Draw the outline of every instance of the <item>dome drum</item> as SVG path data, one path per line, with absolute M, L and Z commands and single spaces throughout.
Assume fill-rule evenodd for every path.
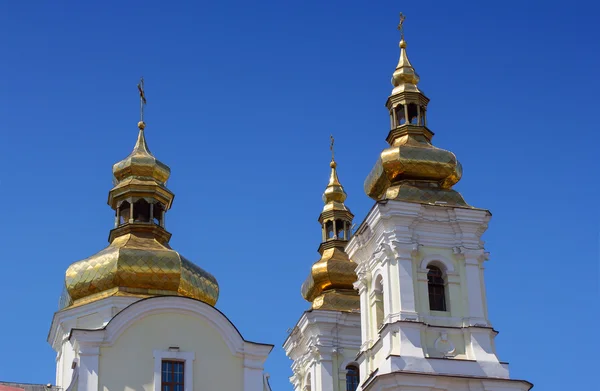
M 406 124 L 393 127 L 388 134 L 386 141 L 393 146 L 397 146 L 408 143 L 411 141 L 415 144 L 425 144 L 429 145 L 434 135 L 434 133 L 426 127 L 417 125 L 407 124 Z

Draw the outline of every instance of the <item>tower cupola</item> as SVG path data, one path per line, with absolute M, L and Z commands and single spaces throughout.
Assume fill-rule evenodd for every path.
M 408 58 L 403 27 L 404 18 L 402 14 L 398 28 L 401 32 L 400 49 L 400 58 L 392 77 L 393 90 L 386 103 L 390 118 L 390 130 L 386 139 L 390 146 L 382 151 L 378 160 L 365 181 L 365 193 L 375 200 L 393 199 L 414 202 L 443 205 L 468 206 L 460 194 L 451 188 L 462 177 L 462 166 L 453 153 L 433 146 L 431 140 L 434 134 L 427 126 L 427 108 L 429 100 L 418 87 L 419 77 Z
M 353 285 L 357 278 L 354 270 L 356 266 L 345 252 L 345 247 L 351 235 L 352 221 L 354 216 L 344 203 L 347 196 L 339 180 L 333 150 L 333 136 L 331 142 L 332 157 L 330 165 L 331 171 L 329 182 L 323 194 L 323 200 L 325 204 L 318 220 L 321 225 L 322 233 L 322 241 L 318 249 L 321 256 L 319 260 L 313 264 L 309 275 L 302 286 L 302 295 L 306 300 L 312 302 L 312 309 L 326 309 L 342 311 L 348 311 L 359 310 L 359 294 L 354 290 Z
M 174 194 L 165 186 L 171 169 L 152 155 L 148 147 L 145 136 L 146 125 L 143 119 L 143 110 L 146 100 L 142 80 L 138 86 L 141 104 L 141 119 L 138 125 L 138 137 L 132 152 L 124 159 L 113 166 L 114 186 L 109 192 L 108 203 L 115 212 L 115 227 L 109 233 L 109 246 L 89 258 L 74 263 L 66 270 L 65 291 L 61 299 L 61 307 L 86 304 L 110 296 L 136 296 L 140 298 L 159 295 L 174 295 L 190 297 L 214 305 L 217 301 L 219 290 L 217 281 L 213 276 L 184 257 L 168 245 L 171 235 L 165 228 L 165 215 L 172 205 Z

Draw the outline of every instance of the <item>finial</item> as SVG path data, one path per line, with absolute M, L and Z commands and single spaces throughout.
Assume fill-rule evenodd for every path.
M 146 100 L 144 88 L 144 79 L 142 76 L 137 86 L 139 92 L 140 100 L 140 122 L 138 123 L 138 127 L 141 131 L 145 128 L 144 115 L 144 107 L 147 102 Z
M 401 47 L 405 48 L 406 46 L 406 44 L 404 40 L 404 35 L 403 24 L 405 20 L 405 16 L 401 11 L 400 16 L 400 21 L 397 27 L 397 28 L 401 33 Z M 402 46 L 403 45 L 405 46 Z
M 334 135 L 330 135 L 330 148 L 332 156 L 331 162 L 330 165 L 333 169 L 336 165 L 334 158 L 334 144 L 335 140 L 333 136 Z

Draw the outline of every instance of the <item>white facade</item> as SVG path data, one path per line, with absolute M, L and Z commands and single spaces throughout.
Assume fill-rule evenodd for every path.
M 362 390 L 392 389 L 397 390 L 528 390 L 532 384 L 523 381 L 509 380 L 508 364 L 500 361 L 496 354 L 494 340 L 497 333 L 492 327 L 487 314 L 483 266 L 488 257 L 481 236 L 485 231 L 491 216 L 487 210 L 422 204 L 399 201 L 377 202 L 346 248 L 347 253 L 358 265 L 356 270 L 358 277 L 355 287 L 359 290 L 361 303 L 361 348 L 357 359 L 360 364 Z M 443 273 L 447 311 L 430 311 L 427 272 L 430 265 L 437 266 Z
M 346 391 L 346 368 L 350 365 L 357 365 L 356 358 L 361 344 L 360 327 L 360 314 L 356 312 L 348 312 L 325 310 L 310 310 L 303 314 L 283 345 L 287 355 L 293 360 L 292 369 L 294 374 L 290 379 L 295 391 Z
M 264 363 L 273 346 L 245 341 L 230 321 L 220 312 L 208 304 L 192 299 L 175 296 L 150 297 L 142 300 L 129 297 L 111 297 L 79 307 L 69 308 L 55 314 L 48 340 L 57 352 L 57 385 L 66 390 L 91 391 L 114 391 L 131 390 L 160 391 L 161 361 L 167 359 L 185 362 L 185 391 L 196 391 L 220 389 L 247 391 L 268 391 L 268 384 L 264 372 Z

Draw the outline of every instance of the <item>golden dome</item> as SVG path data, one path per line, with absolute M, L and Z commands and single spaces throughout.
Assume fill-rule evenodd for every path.
M 395 88 L 394 91 L 396 92 L 407 90 L 418 91 L 417 85 L 420 79 L 409 60 L 406 51 L 406 43 L 403 39 L 400 43 L 401 52 L 399 61 L 392 77 L 392 84 Z
M 138 138 L 132 154 L 112 167 L 116 183 L 109 193 L 109 205 L 116 211 L 115 228 L 110 232 L 109 240 L 110 245 L 93 256 L 74 263 L 67 269 L 65 279 L 65 291 L 61 300 L 61 307 L 82 305 L 110 296 L 125 296 L 144 297 L 158 295 L 177 295 L 193 298 L 214 306 L 217 301 L 219 292 L 218 283 L 212 275 L 188 260 L 169 246 L 170 234 L 164 227 L 166 212 L 171 206 L 174 195 L 166 188 L 165 183 L 171 173 L 169 167 L 157 160 L 150 152 L 147 146 L 144 134 L 145 124 L 140 121 Z
M 409 60 L 406 51 L 407 45 L 402 35 L 400 43 L 400 59 L 392 77 L 393 90 L 385 105 L 389 109 L 392 125 L 387 140 L 390 146 L 382 151 L 378 160 L 365 181 L 365 193 L 375 200 L 389 199 L 440 205 L 468 206 L 460 194 L 451 188 L 462 178 L 462 166 L 453 153 L 436 147 L 431 144 L 433 133 L 427 128 L 426 115 L 429 100 L 418 88 L 419 77 Z M 402 26 L 404 18 L 402 14 L 399 29 L 403 31 Z
M 336 168 L 337 166 L 336 162 L 333 159 L 330 164 L 331 170 L 330 179 L 328 184 L 324 192 L 322 197 L 325 204 L 323 211 L 332 210 L 348 210 L 344 203 L 347 197 L 347 195 L 339 181 Z
M 78 305 L 88 303 L 109 296 L 129 296 L 178 295 L 196 299 L 211 305 L 216 305 L 219 291 L 218 284 L 214 277 L 169 247 L 167 243 L 161 243 L 150 230 L 146 232 L 132 232 L 116 237 L 109 246 L 89 258 L 74 263 L 66 271 L 66 289 L 71 301 L 70 305 Z
M 341 248 L 334 247 L 324 250 L 320 259 L 311 267 L 311 272 L 303 284 L 301 290 L 303 296 L 307 301 L 312 302 L 312 309 L 318 309 L 353 310 L 359 308 L 358 298 L 358 293 L 354 291 L 353 284 L 357 279 L 355 271 L 356 265 Z
M 165 184 L 170 175 L 170 168 L 161 162 L 152 155 L 147 145 L 144 133 L 145 123 L 141 121 L 138 125 L 139 129 L 138 139 L 132 152 L 125 159 L 113 165 L 113 173 L 114 177 L 117 182 L 133 177 L 139 179 L 154 180 L 161 184 Z

